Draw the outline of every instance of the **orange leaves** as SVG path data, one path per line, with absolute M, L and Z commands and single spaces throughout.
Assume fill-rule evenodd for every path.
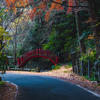
M 47 6 L 44 2 L 41 2 L 39 6 L 39 8 L 43 10 L 44 12 L 46 10 Z
M 52 3 L 51 6 L 51 10 L 56 9 L 56 5 L 58 5 L 56 3 Z
M 94 36 L 93 35 L 89 35 L 87 39 L 94 39 Z
M 60 5 L 62 4 L 62 0 L 55 0 L 55 2 L 58 2 L 56 3 L 53 2 L 51 5 L 51 6 L 47 12 L 46 11 L 45 18 L 46 23 L 48 20 L 49 20 L 51 11 L 55 9 L 58 11 L 60 10 L 64 10 L 64 8 Z M 56 4 L 59 3 L 61 4 Z
M 51 13 L 50 9 L 47 13 L 46 11 L 45 18 L 45 20 L 47 23 L 50 17 L 50 11 Z
M 20 2 L 21 6 L 25 7 L 26 6 L 26 2 L 28 1 L 24 0 L 20 0 Z
M 28 14 L 28 15 L 32 21 L 36 16 L 38 17 L 42 16 L 42 11 L 46 11 L 47 7 L 47 5 L 43 2 L 39 3 L 39 6 L 38 7 L 34 7 Z
M 21 6 L 25 7 L 26 5 L 27 4 L 28 4 L 30 0 L 5 0 L 8 8 L 9 6 L 10 8 L 14 7 L 14 8 L 18 6 L 18 4 Z
M 29 2 L 29 0 L 24 0 L 27 5 Z
M 28 16 L 29 16 L 31 20 L 33 20 L 35 15 L 38 8 L 39 7 L 37 7 L 33 8 L 30 12 L 29 10 Z
M 69 6 L 74 6 L 73 5 L 73 0 L 69 0 L 68 3 Z M 69 12 L 73 9 L 70 7 L 69 7 L 67 11 L 68 12 Z
M 56 3 L 52 3 L 51 6 L 51 11 L 55 9 L 57 9 L 57 12 L 59 10 L 63 10 L 64 9 L 61 5 Z M 54 0 L 57 2 L 62 4 L 62 1 L 60 0 Z
M 17 7 L 23 7 L 21 6 L 25 7 L 28 3 L 30 0 L 5 0 L 5 1 L 7 5 L 8 9 L 12 9 L 15 15 L 17 12 Z M 6 11 L 7 11 L 7 10 L 6 9 Z
M 64 10 L 64 8 L 60 5 L 57 6 L 57 11 L 60 10 Z
M 62 4 L 62 0 L 55 0 L 55 2 L 58 2 L 56 3 L 53 2 L 51 5 L 50 9 L 46 12 L 45 17 L 45 21 L 47 22 L 49 20 L 51 11 L 55 9 L 58 11 L 60 10 L 64 10 L 64 8 L 60 5 Z M 61 4 L 56 4 L 59 3 Z
M 11 4 L 11 1 L 9 0 L 5 0 L 6 3 L 9 8 Z

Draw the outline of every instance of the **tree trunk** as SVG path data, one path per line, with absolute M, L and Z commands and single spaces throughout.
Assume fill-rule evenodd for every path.
M 2 46 L 3 36 L 0 40 L 0 52 L 2 50 Z M 0 20 L 0 26 L 3 26 L 3 21 L 0 15 L 1 22 Z M 1 6 L 0 9 L 1 11 Z
M 91 23 L 93 30 L 94 40 L 97 52 L 97 58 L 100 54 L 100 45 L 99 47 L 100 43 L 100 33 L 99 35 L 100 30 L 98 29 L 100 29 L 100 25 L 96 25 L 98 22 L 99 24 L 99 18 L 98 20 L 99 16 L 98 12 L 97 12 L 99 8 L 97 4 L 98 4 L 97 0 L 95 0 L 91 2 L 91 0 L 88 0 L 89 10 L 91 19 Z
M 15 39 L 15 43 L 14 54 L 14 65 L 17 65 L 17 24 L 16 26 L 16 30 L 14 38 Z
M 81 35 L 82 37 L 82 26 L 80 22 L 79 12 L 76 12 L 75 14 L 76 22 L 77 30 L 79 42 L 80 51 L 81 53 L 85 53 L 85 48 L 84 41 L 83 37 L 81 40 L 80 37 Z

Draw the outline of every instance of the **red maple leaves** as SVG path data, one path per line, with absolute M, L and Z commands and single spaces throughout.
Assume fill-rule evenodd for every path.
M 25 7 L 30 4 L 34 4 L 33 5 L 34 8 L 29 11 L 28 15 L 32 21 L 35 17 L 35 16 L 39 15 L 37 16 L 42 16 L 42 12 L 46 11 L 45 17 L 45 21 L 48 21 L 50 17 L 51 11 L 54 10 L 59 11 L 60 10 L 64 10 L 63 6 L 62 5 L 63 1 L 68 1 L 68 4 L 65 5 L 72 6 L 76 4 L 76 2 L 79 2 L 79 0 L 68 0 L 70 1 L 66 0 L 54 0 L 54 2 L 50 2 L 50 0 L 42 0 L 39 2 L 37 2 L 39 3 L 35 5 L 35 4 L 34 0 L 5 0 L 8 8 L 12 9 L 15 13 L 15 15 L 17 11 L 16 10 L 17 7 Z M 68 12 L 70 12 L 72 9 L 70 6 L 67 11 Z M 48 3 L 50 3 L 50 7 L 48 7 Z

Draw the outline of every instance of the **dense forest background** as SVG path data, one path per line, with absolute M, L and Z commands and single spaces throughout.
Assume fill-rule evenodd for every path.
M 66 63 L 71 62 L 71 55 L 74 51 L 76 53 L 76 57 L 87 62 L 91 59 L 92 63 L 97 62 L 95 61 L 99 60 L 100 42 L 100 2 L 99 0 L 0 0 L 0 48 L 1 54 L 6 54 L 13 57 L 11 64 L 17 65 L 17 58 L 27 52 L 35 49 L 40 47 L 43 49 L 52 51 L 55 53 L 59 53 L 60 57 L 60 63 Z M 38 66 L 45 69 L 50 69 L 53 64 L 48 60 L 43 58 L 34 58 L 27 63 L 26 67 L 34 67 Z

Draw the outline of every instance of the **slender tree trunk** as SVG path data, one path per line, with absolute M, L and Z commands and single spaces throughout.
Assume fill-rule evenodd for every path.
M 81 39 L 80 40 L 80 36 L 82 36 L 82 26 L 80 22 L 79 12 L 76 12 L 75 14 L 76 22 L 77 30 L 79 42 L 80 51 L 81 53 L 85 53 L 85 47 L 83 38 Z
M 3 39 L 3 35 L 0 40 L 0 52 L 2 49 Z M 4 27 L 3 26 L 3 21 L 1 17 L 0 16 L 1 21 L 0 22 L 0 26 Z M 0 9 L 1 9 L 1 8 L 0 7 Z
M 14 36 L 15 40 L 15 44 L 14 53 L 14 65 L 17 65 L 17 24 L 16 27 L 15 38 Z

